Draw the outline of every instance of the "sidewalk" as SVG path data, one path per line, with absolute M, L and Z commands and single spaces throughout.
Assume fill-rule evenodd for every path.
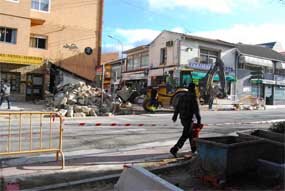
M 186 160 L 183 158 L 174 159 L 169 153 L 169 146 L 163 146 L 165 147 L 151 148 L 147 148 L 117 152 L 107 153 L 109 152 L 104 152 L 89 154 L 81 154 L 79 158 L 75 158 L 66 160 L 66 167 L 62 171 L 59 162 L 39 162 L 31 164 L 25 164 L 1 168 L 0 171 L 0 178 L 2 175 L 5 183 L 16 183 L 20 185 L 20 189 L 27 189 L 61 183 L 65 183 L 90 178 L 98 177 L 110 174 L 119 173 L 123 169 L 123 165 L 130 164 L 138 164 L 148 168 L 163 166 L 173 163 L 179 163 Z M 26 158 L 27 162 L 30 159 Z M 183 156 L 183 153 L 179 154 Z
M 11 104 L 11 108 L 10 110 L 6 109 L 8 108 L 6 101 L 0 108 L 0 112 L 3 111 L 12 111 L 10 112 L 17 111 L 45 111 L 46 109 L 45 105 L 39 104 L 35 104 L 32 102 L 12 102 Z M 218 104 L 214 103 L 213 106 L 213 110 L 219 111 L 228 110 L 234 110 L 234 109 L 233 105 L 225 101 L 219 101 Z M 116 114 L 114 115 L 138 114 L 142 114 L 146 113 L 141 105 L 135 104 L 133 104 L 132 110 L 124 111 L 120 113 L 122 114 Z M 170 108 L 162 108 L 160 107 L 156 113 L 172 113 L 174 109 Z M 285 109 L 285 105 L 266 105 L 266 109 Z M 203 111 L 209 111 L 208 109 L 208 105 L 200 105 L 200 110 Z
M 5 101 L 0 108 L 0 111 L 12 111 L 10 112 L 17 111 L 43 111 L 45 108 L 45 106 L 40 104 L 35 104 L 31 102 L 11 102 L 11 109 L 9 110 L 7 109 L 8 107 L 7 103 Z

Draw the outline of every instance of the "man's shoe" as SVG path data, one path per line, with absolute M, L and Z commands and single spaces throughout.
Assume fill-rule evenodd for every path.
M 173 147 L 170 149 L 170 152 L 176 159 L 177 157 L 178 148 L 177 147 Z

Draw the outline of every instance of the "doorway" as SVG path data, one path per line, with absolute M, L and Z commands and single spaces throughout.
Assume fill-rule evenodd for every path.
M 43 74 L 40 74 L 31 73 L 27 74 L 26 91 L 26 99 L 27 101 L 34 100 L 38 100 L 43 98 L 43 94 L 44 78 Z

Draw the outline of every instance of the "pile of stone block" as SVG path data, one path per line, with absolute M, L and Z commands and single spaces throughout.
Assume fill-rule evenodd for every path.
M 63 86 L 58 89 L 57 93 L 53 96 L 46 96 L 47 105 L 50 110 L 58 112 L 64 116 L 69 117 L 76 117 L 95 116 L 99 115 L 111 109 L 112 102 L 111 97 L 106 94 L 99 88 L 94 88 L 84 83 L 80 83 L 76 84 L 68 84 Z M 103 110 L 101 104 L 102 97 L 103 92 L 103 97 L 104 102 L 103 106 Z

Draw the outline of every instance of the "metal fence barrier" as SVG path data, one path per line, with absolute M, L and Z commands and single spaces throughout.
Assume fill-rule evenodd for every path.
M 63 117 L 53 112 L 0 112 L 0 156 L 9 156 L 18 155 L 46 153 L 55 152 L 57 162 L 59 159 L 59 153 L 61 157 L 61 166 L 63 170 L 65 163 L 64 154 L 62 149 L 63 137 Z

